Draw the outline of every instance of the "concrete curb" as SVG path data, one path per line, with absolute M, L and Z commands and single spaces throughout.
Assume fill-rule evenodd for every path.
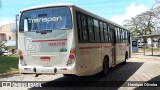
M 159 57 L 154 58 L 156 57 L 149 57 L 145 56 L 147 57 L 137 56 L 133 56 L 130 58 L 135 58 L 144 59 L 148 60 L 147 59 L 157 60 L 160 60 Z
M 17 74 L 21 73 L 19 72 L 9 72 L 7 73 L 0 73 L 0 77 L 5 76 Z

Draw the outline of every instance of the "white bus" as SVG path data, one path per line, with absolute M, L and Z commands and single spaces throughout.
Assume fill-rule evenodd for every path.
M 78 76 L 82 76 L 93 75 L 97 73 L 102 72 L 105 76 L 108 72 L 108 69 L 120 63 L 126 63 L 126 59 L 128 59 L 130 55 L 130 39 L 129 31 L 123 27 L 110 21 L 91 13 L 76 6 L 71 4 L 63 4 L 59 5 L 47 5 L 28 8 L 21 11 L 18 36 L 19 52 L 19 69 L 21 74 L 37 74 L 35 75 L 44 74 L 65 74 L 63 75 L 73 74 Z

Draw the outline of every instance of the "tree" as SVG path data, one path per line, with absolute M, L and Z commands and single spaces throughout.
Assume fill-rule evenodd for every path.
M 160 23 L 159 25 L 160 17 L 160 6 L 157 6 L 157 7 L 153 9 L 153 8 L 145 12 L 140 14 L 135 17 L 131 18 L 130 20 L 126 20 L 123 22 L 125 22 L 124 26 L 128 28 L 131 32 L 131 35 L 134 36 L 147 35 L 160 33 L 159 28 L 160 30 Z M 144 38 L 143 39 L 146 43 L 146 39 Z

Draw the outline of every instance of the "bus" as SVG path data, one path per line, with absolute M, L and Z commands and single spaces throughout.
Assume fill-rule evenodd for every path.
M 76 6 L 72 4 L 52 4 L 48 5 L 44 5 L 27 8 L 20 11 L 20 18 L 19 25 L 18 38 L 19 70 L 21 74 L 33 74 L 37 75 L 46 74 L 61 74 L 68 75 L 87 76 L 96 74 L 100 72 L 105 76 L 108 72 L 109 68 L 113 67 L 120 63 L 126 63 L 126 60 L 130 58 L 130 36 L 129 32 L 126 28 L 94 14 L 87 11 Z

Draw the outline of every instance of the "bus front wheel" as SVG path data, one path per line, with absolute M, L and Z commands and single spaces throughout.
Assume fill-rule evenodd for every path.
M 109 68 L 109 61 L 107 57 L 105 57 L 103 63 L 103 69 L 102 73 L 104 76 L 108 74 Z

